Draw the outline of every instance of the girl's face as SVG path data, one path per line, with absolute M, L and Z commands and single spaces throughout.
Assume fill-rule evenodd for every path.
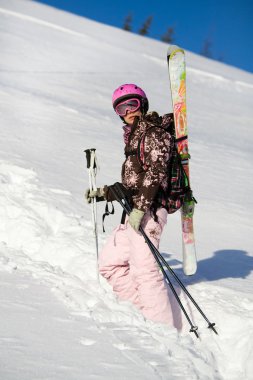
M 127 113 L 124 117 L 124 121 L 128 124 L 133 124 L 135 116 L 140 117 L 142 114 L 140 110 L 140 109 L 138 110 L 133 112 L 127 111 Z

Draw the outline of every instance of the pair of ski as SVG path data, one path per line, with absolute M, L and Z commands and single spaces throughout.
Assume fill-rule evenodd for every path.
M 184 169 L 185 175 L 186 186 L 190 186 L 189 159 L 190 157 L 188 149 L 188 136 L 186 98 L 186 67 L 184 50 L 174 45 L 170 45 L 168 49 L 167 58 L 171 91 L 172 104 L 173 108 L 176 142 L 177 148 Z M 189 199 L 185 199 L 183 207 L 181 209 L 181 214 L 183 258 L 183 270 L 186 275 L 193 275 L 197 269 L 197 265 L 195 243 L 193 224 L 193 216 L 195 199 L 192 197 Z

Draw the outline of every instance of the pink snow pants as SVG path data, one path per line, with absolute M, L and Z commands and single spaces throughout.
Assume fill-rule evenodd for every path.
M 162 273 L 157 264 L 152 254 L 141 233 L 135 231 L 126 220 L 126 224 L 120 224 L 113 232 L 106 243 L 99 257 L 99 270 L 102 276 L 105 277 L 112 286 L 113 290 L 117 295 L 119 299 L 130 301 L 141 311 L 144 317 L 153 321 L 173 325 L 173 318 L 166 285 Z M 154 221 L 149 212 L 146 213 L 142 221 L 142 226 L 145 232 L 156 247 L 159 248 L 160 237 L 167 220 L 167 212 L 164 208 L 160 208 L 157 212 L 158 222 Z

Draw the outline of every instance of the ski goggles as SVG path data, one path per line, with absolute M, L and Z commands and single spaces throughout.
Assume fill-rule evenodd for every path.
M 129 99 L 120 103 L 115 107 L 115 111 L 117 114 L 118 115 L 122 117 L 126 116 L 128 110 L 129 112 L 133 112 L 137 111 L 140 108 L 141 104 L 139 99 L 135 98 L 131 99 Z

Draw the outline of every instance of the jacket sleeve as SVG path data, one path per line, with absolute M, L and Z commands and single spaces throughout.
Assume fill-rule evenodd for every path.
M 144 148 L 145 155 L 144 156 L 146 169 L 143 180 L 142 185 L 139 190 L 137 195 L 133 196 L 134 207 L 142 211 L 146 211 L 150 208 L 151 204 L 164 180 L 167 181 L 167 173 L 168 163 L 171 157 L 172 153 L 172 146 L 173 142 L 170 134 L 161 128 L 154 128 L 147 132 L 145 137 Z

